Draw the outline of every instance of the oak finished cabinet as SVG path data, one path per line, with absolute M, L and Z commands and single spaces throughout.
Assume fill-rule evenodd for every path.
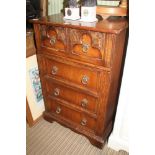
M 126 30 L 128 26 L 126 19 L 122 18 L 104 20 L 93 23 L 86 23 L 74 21 L 64 21 L 62 14 L 58 14 L 29 21 L 34 24 L 35 37 L 37 48 L 37 57 L 44 99 L 45 107 L 44 118 L 50 122 L 56 121 L 72 130 L 85 136 L 89 139 L 92 144 L 102 149 L 102 147 L 112 130 L 117 103 L 117 98 L 119 85 L 120 73 L 122 62 L 126 34 Z

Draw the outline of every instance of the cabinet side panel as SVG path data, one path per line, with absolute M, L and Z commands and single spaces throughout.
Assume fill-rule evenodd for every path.
M 108 97 L 108 101 L 106 107 L 106 120 L 105 124 L 107 124 L 107 125 L 112 121 L 114 121 L 114 119 L 116 111 L 119 92 L 119 90 L 121 82 L 121 71 L 120 73 L 123 63 L 123 56 L 125 51 L 124 50 L 125 39 L 126 29 L 116 36 L 116 38 L 115 47 L 112 59 L 112 66 L 111 77 L 110 92 Z
M 107 120 L 106 113 L 106 107 L 108 100 L 108 95 L 110 91 L 110 82 L 111 72 L 106 71 L 102 71 L 100 75 L 99 83 L 100 85 L 100 95 L 99 99 L 98 114 L 98 121 L 96 130 L 96 134 L 101 137 L 103 137 L 103 133 L 104 133 L 107 127 L 106 124 L 107 126 L 106 121 L 107 123 L 106 118 Z

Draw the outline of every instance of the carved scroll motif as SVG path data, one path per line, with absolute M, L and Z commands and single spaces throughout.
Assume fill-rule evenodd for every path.
M 61 41 L 66 45 L 67 42 L 65 32 L 65 28 L 59 27 L 56 28 L 57 35 L 57 39 Z
M 89 38 L 90 38 L 90 43 L 89 43 L 91 48 L 98 49 L 98 51 L 99 51 L 101 55 L 101 59 L 103 59 L 104 55 L 104 50 L 103 52 L 104 46 L 105 35 L 104 33 L 89 31 L 80 30 L 72 29 L 70 31 L 70 39 L 71 47 L 74 48 L 74 46 L 78 45 L 82 45 L 83 43 L 87 43 L 89 39 L 86 41 L 84 41 L 86 37 Z
M 80 44 L 81 43 L 80 39 L 81 35 L 80 31 L 74 30 L 76 29 L 71 29 L 70 32 L 70 41 L 72 45 L 76 44 Z
M 65 29 L 66 28 L 59 27 L 55 27 L 42 25 L 41 28 L 41 37 L 44 38 L 50 39 L 54 36 L 53 35 L 55 36 L 57 40 L 61 41 L 65 46 L 66 44 Z M 49 33 L 53 31 L 53 34 Z
M 104 38 L 104 34 L 103 34 L 99 32 L 91 32 L 92 42 L 92 47 L 94 47 L 100 50 L 102 50 Z
M 82 39 L 83 35 L 89 35 L 91 38 L 91 46 L 98 49 L 98 50 L 102 50 L 104 40 L 104 36 L 106 36 L 102 33 L 98 32 L 93 32 L 89 31 L 85 32 L 86 31 L 72 29 L 70 32 L 70 38 L 72 45 L 77 44 L 82 44 Z

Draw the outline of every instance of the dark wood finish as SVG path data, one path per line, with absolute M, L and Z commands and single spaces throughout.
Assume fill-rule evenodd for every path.
M 62 14 L 58 14 L 54 15 L 42 17 L 40 19 L 36 19 L 30 20 L 28 21 L 34 23 L 36 28 L 38 26 L 42 25 L 55 26 L 53 27 L 58 26 L 64 28 L 74 28 L 84 30 L 88 30 L 88 29 L 92 31 L 100 32 L 113 33 L 117 34 L 118 33 L 124 29 L 125 29 L 129 26 L 124 18 L 117 19 L 119 18 L 110 18 L 107 20 L 102 20 L 94 24 L 95 23 L 88 23 L 77 22 L 72 24 L 67 22 L 64 20 L 63 19 L 63 15 Z M 37 41 L 41 40 L 38 37 Z M 40 32 L 38 32 L 37 34 L 38 36 Z M 82 24 L 84 25 L 86 26 L 82 26 Z M 39 24 L 39 25 L 35 25 L 37 24 Z
M 31 128 L 31 125 L 32 127 L 34 123 L 31 111 L 30 112 L 30 108 L 27 100 L 26 98 L 26 118 L 27 122 Z
M 117 105 L 117 96 L 119 85 L 120 72 L 122 63 L 123 52 L 126 33 L 126 29 L 128 25 L 126 20 L 122 18 L 118 19 L 109 19 L 105 21 L 98 21 L 95 26 L 93 25 L 82 26 L 82 23 L 72 24 L 66 24 L 61 15 L 54 15 L 52 16 L 46 17 L 36 20 L 29 20 L 34 23 L 36 43 L 37 45 L 37 56 L 44 98 L 45 106 L 44 118 L 50 122 L 56 121 L 78 133 L 82 134 L 88 138 L 92 144 L 100 148 L 103 146 L 112 130 L 115 113 Z
M 36 50 L 34 42 L 34 33 L 32 29 L 30 29 L 26 31 L 26 57 L 29 57 L 35 54 L 36 54 Z

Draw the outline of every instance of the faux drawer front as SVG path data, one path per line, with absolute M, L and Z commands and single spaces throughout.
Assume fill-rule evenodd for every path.
M 82 60 L 97 64 L 101 64 L 103 63 L 104 51 L 104 45 L 105 35 L 104 33 L 88 31 L 77 30 L 75 29 L 70 29 L 69 34 L 70 32 L 70 46 L 72 55 L 76 58 Z
M 97 89 L 97 84 L 98 72 L 96 71 L 87 69 L 82 66 L 74 64 L 74 66 L 70 64 L 65 63 L 61 63 L 53 60 L 47 59 L 45 59 L 47 67 L 43 69 L 47 69 L 45 71 L 50 75 L 54 77 L 60 78 L 68 81 L 69 82 L 70 82 L 81 85 L 81 86 L 89 88 L 96 91 Z
M 67 121 L 67 120 L 72 122 L 76 124 L 77 124 L 77 126 L 83 127 L 91 130 L 95 130 L 96 122 L 96 120 L 95 119 L 88 116 L 82 113 L 80 113 L 74 110 L 68 108 L 56 102 L 49 99 L 48 102 L 49 105 L 50 103 L 49 107 L 50 105 L 50 110 L 51 112 L 59 117 L 61 117 Z
M 82 93 L 79 92 L 72 88 L 70 88 L 67 86 L 63 86 L 54 82 L 54 81 L 48 78 L 47 80 L 46 78 L 46 89 L 48 93 L 49 94 L 55 98 L 69 102 L 70 104 L 74 104 L 73 107 L 76 106 L 83 109 L 91 112 L 92 113 L 96 113 L 98 103 L 97 105 L 97 99 L 89 95 Z
M 65 52 L 66 46 L 66 37 L 65 28 L 60 27 L 56 27 L 41 25 L 41 47 L 47 48 L 48 49 L 52 51 L 58 51 Z

